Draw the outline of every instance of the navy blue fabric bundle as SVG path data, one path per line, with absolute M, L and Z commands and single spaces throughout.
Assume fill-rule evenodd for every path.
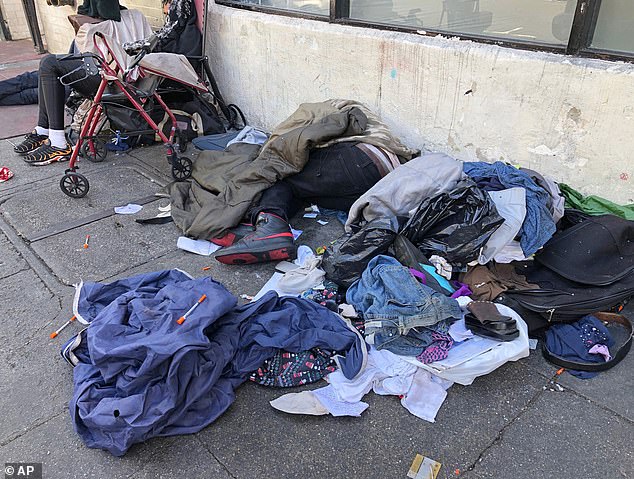
M 296 352 L 317 347 L 348 353 L 341 361 L 342 371 L 349 377 L 354 377 L 362 368 L 363 352 L 360 338 L 336 315 L 324 307 L 307 300 L 279 297 L 272 291 L 253 304 L 237 307 L 237 299 L 220 284 L 210 278 L 192 279 L 184 273 L 173 270 L 146 274 L 108 284 L 86 283 L 80 286 L 76 310 L 90 324 L 86 336 L 87 348 L 79 356 L 81 361 L 74 369 L 74 392 L 69 408 L 75 429 L 87 446 L 107 450 L 116 455 L 122 455 L 134 444 L 156 436 L 166 436 L 196 432 L 207 426 L 223 413 L 235 399 L 234 389 L 247 379 L 248 375 L 281 348 Z M 180 326 L 175 321 L 204 295 L 208 296 Z
M 549 352 L 566 360 L 581 363 L 601 363 L 606 361 L 601 354 L 590 354 L 589 350 L 596 344 L 602 344 L 610 348 L 615 344 L 607 327 L 598 319 L 589 314 L 578 321 L 569 324 L 561 323 L 554 324 L 546 331 L 546 345 Z M 597 376 L 598 372 L 579 371 L 567 369 L 569 373 L 582 379 L 587 379 Z
M 484 162 L 464 162 L 463 171 L 476 182 L 479 187 L 485 190 L 496 190 L 495 184 L 499 182 L 503 188 L 521 187 L 526 190 L 526 215 L 519 234 L 520 242 L 524 255 L 528 257 L 533 254 L 547 242 L 557 230 L 551 213 L 548 207 L 548 203 L 550 198 L 548 192 L 536 184 L 528 174 L 514 167 L 498 161 L 491 164 Z

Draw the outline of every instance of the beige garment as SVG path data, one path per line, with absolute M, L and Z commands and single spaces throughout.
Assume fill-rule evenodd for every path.
M 124 56 L 128 57 L 122 49 L 123 43 L 135 41 L 146 38 L 152 34 L 152 30 L 145 16 L 139 10 L 121 10 L 121 21 L 108 20 L 95 24 L 85 24 L 80 27 L 75 38 L 75 43 L 78 50 L 83 53 L 91 53 L 100 54 L 95 47 L 93 36 L 96 32 L 100 32 L 113 39 L 117 47 L 121 48 Z

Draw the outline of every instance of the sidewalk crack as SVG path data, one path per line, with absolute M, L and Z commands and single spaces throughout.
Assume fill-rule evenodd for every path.
M 0 442 L 0 447 L 3 447 L 7 445 L 25 435 L 56 418 L 65 413 L 67 411 L 63 410 L 50 417 L 35 423 L 26 429 L 18 433 L 16 433 L 12 436 L 5 440 Z
M 232 479 L 237 479 L 237 476 L 233 475 L 229 469 L 220 461 L 206 444 L 196 435 L 196 440 L 200 441 L 199 442 L 209 453 L 218 463 L 224 470 Z

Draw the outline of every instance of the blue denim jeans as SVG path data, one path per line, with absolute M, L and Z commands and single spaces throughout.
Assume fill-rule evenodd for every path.
M 458 302 L 422 284 L 410 273 L 408 268 L 402 265 L 394 258 L 380 255 L 370 261 L 361 278 L 350 286 L 346 295 L 347 302 L 353 305 L 355 309 L 363 314 L 365 321 L 365 333 L 378 349 L 387 348 L 393 352 L 400 351 L 399 354 L 419 354 L 431 341 L 431 329 L 445 332 L 449 324 L 438 324 L 444 320 L 460 319 L 462 314 Z

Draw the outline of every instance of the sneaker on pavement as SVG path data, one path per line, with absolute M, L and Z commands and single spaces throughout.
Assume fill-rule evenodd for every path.
M 68 145 L 62 148 L 52 146 L 48 143 L 46 143 L 24 157 L 24 161 L 32 166 L 41 166 L 50 164 L 55 162 L 68 161 L 72 152 L 72 148 Z
M 27 134 L 22 142 L 14 146 L 14 151 L 20 155 L 25 155 L 33 151 L 43 145 L 48 139 L 48 135 L 39 135 L 34 131 Z
M 213 238 L 209 240 L 214 244 L 223 247 L 227 247 L 231 246 L 244 237 L 249 234 L 253 233 L 254 229 L 253 225 L 249 223 L 242 223 L 237 226 L 228 230 L 228 232 L 224 236 L 217 238 Z
M 284 219 L 276 215 L 263 212 L 258 215 L 254 232 L 244 237 L 228 248 L 224 248 L 216 253 L 215 258 L 220 262 L 226 264 L 247 264 L 271 261 L 276 261 L 294 258 L 296 254 L 296 248 L 290 227 Z

